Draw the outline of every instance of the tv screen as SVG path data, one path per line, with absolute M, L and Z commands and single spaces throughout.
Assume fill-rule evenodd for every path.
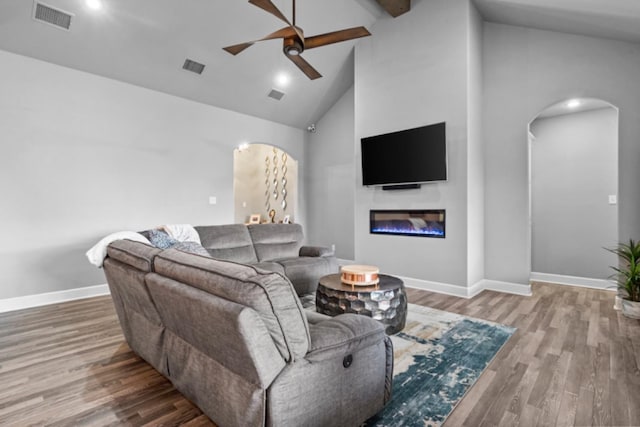
M 362 138 L 361 143 L 363 182 L 365 186 L 421 183 L 435 181 L 443 181 L 447 179 L 446 135 L 445 128 L 445 122 L 420 127 L 381 135 Z

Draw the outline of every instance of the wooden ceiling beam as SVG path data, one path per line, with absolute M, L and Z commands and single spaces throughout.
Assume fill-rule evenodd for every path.
M 410 6 L 411 0 L 376 0 L 391 16 L 396 17 L 402 15 L 410 10 Z

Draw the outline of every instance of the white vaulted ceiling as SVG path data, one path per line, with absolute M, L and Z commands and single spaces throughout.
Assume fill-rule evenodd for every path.
M 261 42 L 235 57 L 223 51 L 222 47 L 259 38 L 284 26 L 278 19 L 244 0 L 103 0 L 102 11 L 89 10 L 84 0 L 42 0 L 45 4 L 74 14 L 70 32 L 33 20 L 33 0 L 1 0 L 0 5 L 0 49 L 227 109 L 302 128 L 319 119 L 353 82 L 353 49 L 358 39 L 305 51 L 303 56 L 322 74 L 322 78 L 311 81 L 283 56 L 281 40 Z M 487 20 L 544 29 L 640 42 L 640 0 L 475 0 L 478 8 Z M 309 36 L 361 25 L 367 27 L 375 37 L 375 21 L 391 18 L 372 0 L 297 0 L 297 23 Z M 201 76 L 182 70 L 186 57 L 207 65 Z M 291 0 L 272 0 L 286 16 L 291 17 Z M 286 72 L 291 79 L 287 87 L 280 87 L 274 79 L 279 72 Z M 267 96 L 273 87 L 287 94 L 279 102 Z M 402 25 L 402 17 L 398 17 L 393 25 Z M 430 0 L 413 0 L 414 4 Z

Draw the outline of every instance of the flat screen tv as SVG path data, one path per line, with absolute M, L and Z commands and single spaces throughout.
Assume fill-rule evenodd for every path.
M 443 122 L 381 135 L 362 138 L 361 143 L 363 182 L 363 186 L 415 184 L 437 181 L 446 181 L 447 175 L 446 126 Z

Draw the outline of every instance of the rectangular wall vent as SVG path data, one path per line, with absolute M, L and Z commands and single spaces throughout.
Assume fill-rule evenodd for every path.
M 74 15 L 70 13 L 60 10 L 36 1 L 34 4 L 34 12 L 33 19 L 49 24 L 61 29 L 68 30 L 70 29 L 72 19 Z
M 205 67 L 205 65 L 189 59 L 186 59 L 184 63 L 182 68 L 189 71 L 199 74 L 203 74 L 202 73 Z
M 269 97 L 277 100 L 281 100 L 285 94 L 284 92 L 279 91 L 275 89 L 272 89 L 268 95 Z

